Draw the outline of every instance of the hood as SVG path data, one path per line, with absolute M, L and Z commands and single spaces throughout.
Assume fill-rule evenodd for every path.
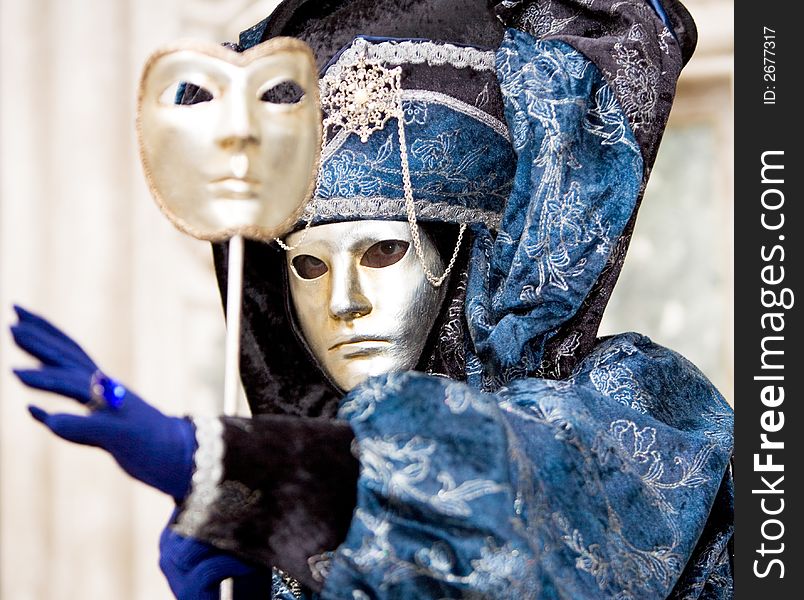
M 310 43 L 322 69 L 358 36 L 378 37 L 393 45 L 401 42 L 389 38 L 413 38 L 495 50 L 494 67 L 502 110 L 513 148 L 509 164 L 512 180 L 493 222 L 481 219 L 458 221 L 468 223 L 467 237 L 453 273 L 440 320 L 434 326 L 420 369 L 468 382 L 490 392 L 520 377 L 563 378 L 594 346 L 601 317 L 622 265 L 641 198 L 669 112 L 678 75 L 695 45 L 695 28 L 684 7 L 674 2 L 551 0 L 545 2 L 369 1 L 362 0 L 318 2 L 296 0 L 281 3 L 269 18 L 240 34 L 240 50 L 277 35 L 292 35 Z M 288 296 L 284 252 L 275 245 L 246 242 L 241 349 L 241 375 L 252 412 L 332 416 L 342 395 L 313 360 L 296 325 Z M 219 284 L 225 304 L 227 251 L 225 243 L 212 245 Z M 444 79 L 431 58 L 424 57 L 422 73 L 432 70 L 434 83 Z M 352 139 L 341 150 L 355 151 L 361 141 Z M 359 212 L 347 217 L 338 212 L 332 219 L 362 218 Z M 192 101 L 192 90 L 186 90 L 184 101 Z

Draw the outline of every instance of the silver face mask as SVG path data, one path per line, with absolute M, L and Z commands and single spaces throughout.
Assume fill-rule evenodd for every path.
M 151 192 L 161 209 L 180 230 L 200 239 L 219 240 L 237 234 L 266 241 L 287 232 L 298 219 L 313 189 L 321 145 L 321 121 L 316 70 L 312 52 L 304 42 L 291 38 L 275 38 L 239 54 L 216 44 L 189 41 L 176 43 L 154 53 L 146 63 L 140 84 L 138 111 L 138 133 L 141 157 Z M 205 90 L 212 98 L 192 105 L 176 105 L 172 96 L 179 82 L 189 82 Z M 296 95 L 279 96 L 279 90 L 294 90 Z
M 302 331 L 315 357 L 336 384 L 344 390 L 350 390 L 370 376 L 413 369 L 418 362 L 443 300 L 446 286 L 436 288 L 429 282 L 413 249 L 409 226 L 406 222 L 365 220 L 321 225 L 289 235 L 287 241 L 291 248 L 287 253 L 291 297 Z M 444 265 L 433 242 L 426 235 L 421 238 L 425 263 L 432 270 L 443 270 Z

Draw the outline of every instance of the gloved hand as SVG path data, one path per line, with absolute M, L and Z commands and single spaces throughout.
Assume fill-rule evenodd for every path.
M 52 392 L 72 398 L 92 409 L 88 415 L 50 414 L 35 406 L 29 406 L 30 414 L 60 437 L 76 443 L 103 448 L 110 453 L 127 474 L 182 501 L 189 491 L 196 445 L 193 426 L 189 420 L 166 416 L 115 381 L 103 376 L 94 362 L 73 340 L 47 321 L 15 305 L 19 323 L 10 328 L 16 344 L 43 363 L 38 368 L 13 371 L 29 387 Z M 94 382 L 97 389 L 94 395 L 90 388 Z
M 238 559 L 232 555 L 195 539 L 181 536 L 167 526 L 160 535 L 160 567 L 165 576 L 172 591 L 178 600 L 218 600 L 220 584 L 224 579 L 234 578 L 234 600 L 266 600 L 271 597 L 272 574 L 269 569 L 249 564 Z

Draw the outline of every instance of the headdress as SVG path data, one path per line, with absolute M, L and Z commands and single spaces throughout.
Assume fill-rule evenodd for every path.
M 513 182 L 516 161 L 502 109 L 502 100 L 495 75 L 494 52 L 425 40 L 368 39 L 360 37 L 341 52 L 325 71 L 320 84 L 326 134 L 322 149 L 322 163 L 315 195 L 305 216 L 307 224 L 356 219 L 408 219 L 414 247 L 430 282 L 438 287 L 445 280 L 456 259 L 466 226 L 475 223 L 496 231 Z M 459 224 L 458 240 L 443 274 L 430 273 L 422 258 L 418 220 Z

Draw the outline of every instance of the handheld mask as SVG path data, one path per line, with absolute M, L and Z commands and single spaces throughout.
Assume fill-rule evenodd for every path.
M 241 53 L 215 44 L 193 41 L 179 42 L 156 51 L 146 63 L 139 87 L 137 131 L 141 157 L 150 190 L 160 208 L 179 230 L 200 239 L 215 241 L 238 235 L 266 241 L 282 235 L 298 221 L 314 189 L 321 144 L 321 122 L 317 75 L 312 51 L 304 42 L 291 38 L 275 38 Z M 195 104 L 176 104 L 172 93 L 182 81 L 204 89 L 206 100 Z

